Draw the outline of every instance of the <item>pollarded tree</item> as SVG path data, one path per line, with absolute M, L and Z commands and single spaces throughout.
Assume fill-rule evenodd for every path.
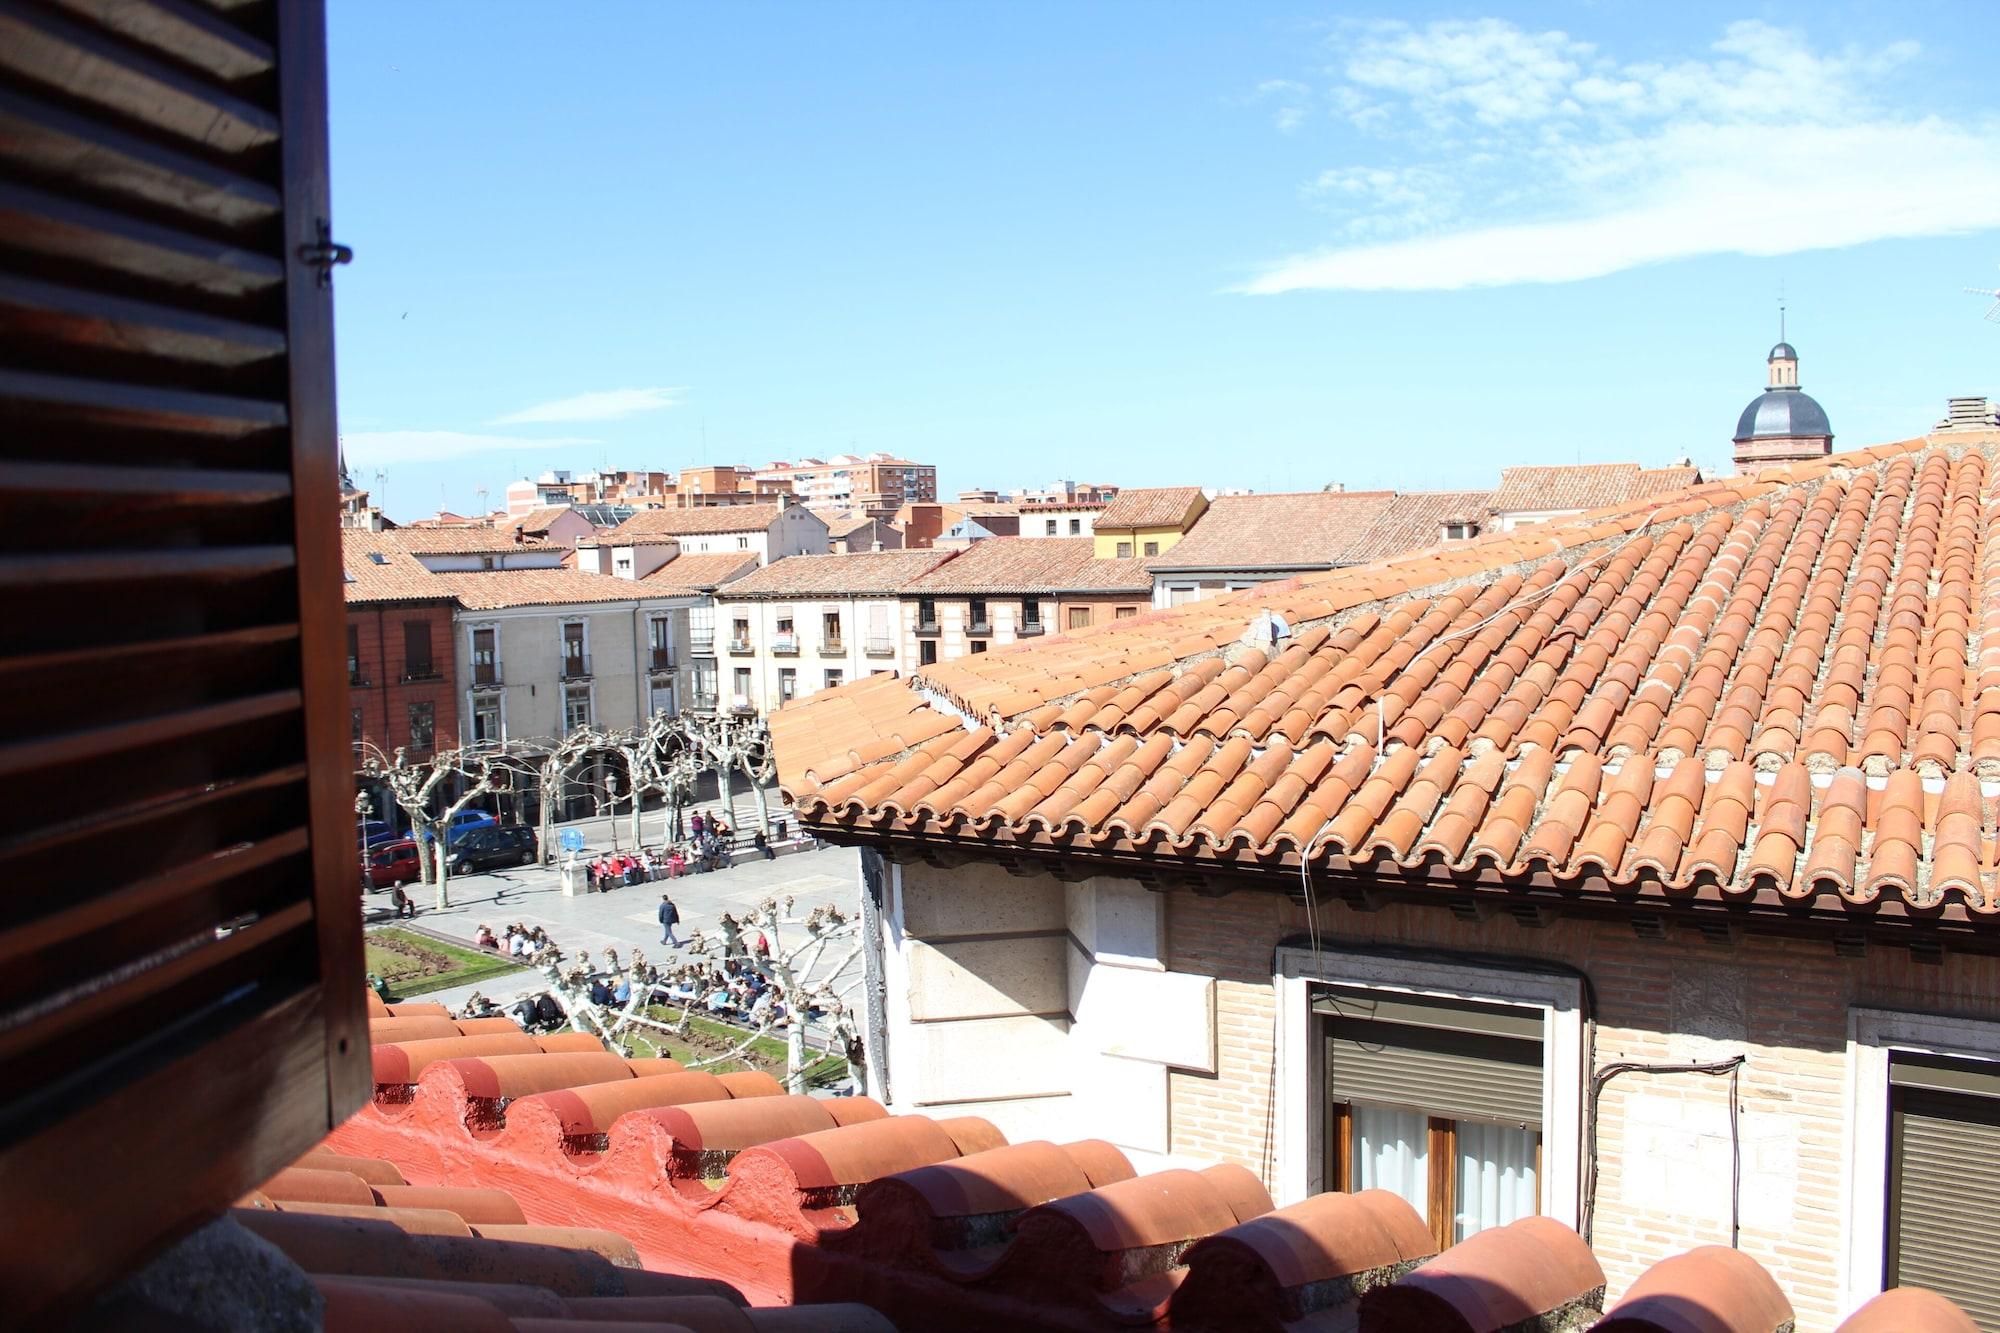
M 440 751 L 423 761 L 412 761 L 402 746 L 387 755 L 376 744 L 363 742 L 360 774 L 385 786 L 410 822 L 410 831 L 421 852 L 420 861 L 426 881 L 435 885 L 437 908 L 449 907 L 449 829 L 454 818 L 481 797 L 511 788 L 514 776 L 527 768 L 520 756 L 505 747 L 489 745 Z M 441 812 L 433 812 L 438 801 L 445 800 Z M 455 791 L 447 801 L 440 794 Z

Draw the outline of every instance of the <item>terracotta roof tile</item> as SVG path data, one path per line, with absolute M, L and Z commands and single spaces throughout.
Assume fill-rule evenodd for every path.
M 1145 562 L 1137 559 L 1095 559 L 1092 538 L 1036 538 L 998 537 L 974 543 L 970 548 L 912 580 L 903 590 L 909 594 L 939 595 L 1083 592 L 1150 592 L 1153 580 Z
M 491 610 L 522 606 L 584 604 L 598 602 L 630 601 L 673 594 L 641 582 L 572 569 L 550 568 L 443 573 L 432 576 L 468 610 Z
M 1258 569 L 1315 570 L 1362 562 L 1372 544 L 1371 534 L 1390 509 L 1395 496 L 1390 492 L 1328 492 L 1222 495 L 1211 502 L 1187 536 L 1152 561 L 1154 569 Z
M 452 601 L 454 595 L 397 539 L 397 533 L 350 529 L 342 529 L 343 596 L 349 605 L 422 600 Z
M 1167 488 L 1144 488 L 1123 490 L 1106 505 L 1094 521 L 1094 526 L 1109 529 L 1156 528 L 1179 527 L 1186 523 L 1191 512 L 1199 507 L 1205 498 L 1200 487 L 1171 487 Z
M 689 596 L 711 593 L 757 567 L 756 556 L 747 552 L 721 552 L 717 553 L 682 553 L 638 581 L 646 596 Z
M 957 552 L 928 549 L 901 549 L 847 554 L 797 555 L 781 558 L 728 584 L 728 597 L 786 597 L 884 595 L 896 593 L 939 564 L 953 560 Z
M 774 504 L 725 505 L 684 508 L 643 508 L 616 528 L 597 537 L 594 544 L 604 546 L 632 545 L 690 535 L 718 535 L 764 531 L 775 521 L 785 506 Z
M 1545 466 L 1519 466 L 1502 469 L 1500 487 L 1492 493 L 1489 505 L 1495 513 L 1594 510 L 1681 490 L 1700 482 L 1699 470 L 1687 465 L 1648 470 L 1630 462 Z
M 831 832 L 863 818 L 1002 841 L 1059 834 L 1070 848 L 1177 857 L 1198 850 L 1256 873 L 1296 873 L 1297 857 L 1444 864 L 1505 879 L 1718 888 L 1727 898 L 1765 890 L 1822 907 L 1867 910 L 1888 893 L 1918 912 L 1962 911 L 1978 922 L 2000 916 L 2000 852 L 1990 784 L 2000 780 L 2000 546 L 1985 539 L 2000 511 L 1989 442 L 1938 447 L 1915 440 L 1630 502 L 1593 514 L 1286 581 L 819 694 L 773 719 L 781 781 L 809 821 Z M 844 776 L 830 786 L 814 736 L 840 734 L 843 757 Z M 903 771 L 926 717 L 952 739 Z M 1271 653 L 1251 624 L 1268 610 L 1295 631 Z

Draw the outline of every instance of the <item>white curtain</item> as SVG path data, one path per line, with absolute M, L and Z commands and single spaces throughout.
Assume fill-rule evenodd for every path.
M 1482 1230 L 1538 1212 L 1538 1195 L 1535 1165 L 1539 1134 L 1536 1130 L 1462 1121 L 1456 1123 L 1458 1188 L 1455 1224 L 1456 1239 L 1462 1240 Z
M 1428 1148 L 1428 1120 L 1422 1113 L 1357 1105 L 1351 1108 L 1353 1166 L 1351 1177 L 1355 1191 L 1373 1188 L 1387 1189 L 1408 1201 L 1420 1216 L 1427 1216 Z

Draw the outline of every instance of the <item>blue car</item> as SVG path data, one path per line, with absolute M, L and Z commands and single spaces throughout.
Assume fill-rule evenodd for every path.
M 368 819 L 361 823 L 362 834 L 366 847 L 373 848 L 385 843 L 399 840 L 407 835 L 398 834 L 391 826 L 380 820 Z
M 475 829 L 494 826 L 498 822 L 490 812 L 473 808 L 460 811 L 453 817 L 447 835 L 447 846 L 455 845 L 465 834 Z M 404 838 L 418 839 L 419 835 L 413 831 L 404 834 Z M 428 842 L 427 832 L 421 840 Z

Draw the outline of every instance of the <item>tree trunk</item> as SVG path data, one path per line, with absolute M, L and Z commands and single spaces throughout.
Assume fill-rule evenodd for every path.
M 435 875 L 436 893 L 436 907 L 440 910 L 450 907 L 448 892 L 449 871 L 447 839 L 442 830 L 436 830 L 433 835 L 432 841 L 433 853 L 436 859 Z
M 793 1094 L 802 1094 L 806 1091 L 803 1075 L 806 1066 L 805 1015 L 798 1007 L 794 996 L 788 989 L 786 1001 L 791 1010 L 787 1016 L 787 1075 L 785 1081 L 786 1092 Z
M 733 802 L 733 785 L 731 781 L 731 766 L 725 763 L 717 766 L 718 784 L 718 793 L 723 806 L 725 819 L 729 827 L 733 830 L 736 824 Z
M 643 792 L 639 774 L 639 764 L 636 755 L 625 754 L 629 789 L 631 793 L 632 805 L 630 820 L 631 840 L 635 849 L 642 847 L 642 820 Z
M 746 770 L 746 779 L 756 802 L 756 810 L 759 827 L 768 840 L 771 831 L 767 803 L 764 791 L 757 782 L 754 774 Z

